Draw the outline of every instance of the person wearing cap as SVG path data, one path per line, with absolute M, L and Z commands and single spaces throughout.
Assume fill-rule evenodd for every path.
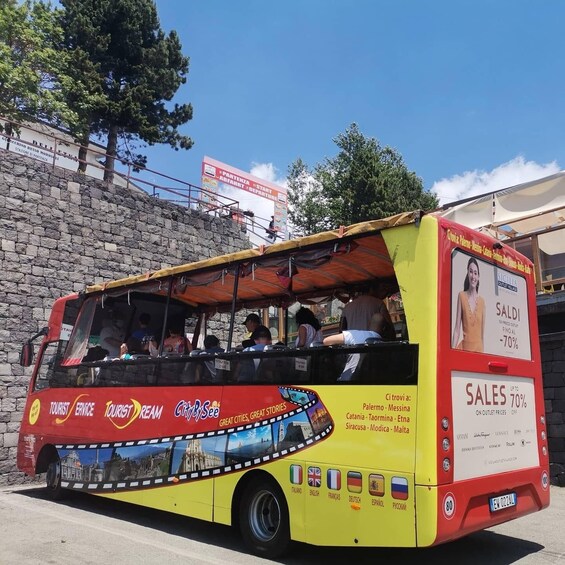
M 255 340 L 256 334 L 258 330 L 264 331 L 265 330 L 270 334 L 269 330 L 266 326 L 262 325 L 260 317 L 256 313 L 252 313 L 248 315 L 243 323 L 246 327 L 249 333 L 249 340 Z

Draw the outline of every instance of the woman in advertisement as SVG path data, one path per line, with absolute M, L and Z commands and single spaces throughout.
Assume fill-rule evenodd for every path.
M 464 290 L 458 293 L 457 307 L 452 340 L 452 347 L 469 351 L 478 352 L 483 352 L 484 348 L 483 342 L 485 314 L 485 300 L 478 294 L 479 286 L 479 266 L 477 260 L 472 257 L 468 260 L 467 267 L 467 271 L 464 283 Z

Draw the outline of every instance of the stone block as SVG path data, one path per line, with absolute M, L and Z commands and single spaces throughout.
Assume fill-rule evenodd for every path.
M 546 414 L 546 420 L 548 425 L 551 424 L 561 424 L 565 423 L 563 413 L 559 412 L 552 412 L 554 413 L 550 413 Z
M 15 241 L 3 238 L 1 241 L 1 248 L 3 251 L 14 252 L 15 252 Z
M 548 428 L 548 437 L 555 438 L 565 438 L 565 424 L 556 424 L 554 425 L 549 425 Z
M 17 447 L 19 434 L 17 433 L 5 433 L 3 434 L 4 442 L 3 448 Z

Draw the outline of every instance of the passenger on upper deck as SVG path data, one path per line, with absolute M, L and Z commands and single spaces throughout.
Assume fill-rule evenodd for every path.
M 197 377 L 196 381 L 199 382 L 207 381 L 216 382 L 217 371 L 214 360 L 205 360 L 203 364 L 198 367 Z M 204 340 L 204 348 L 201 354 L 208 354 L 221 353 L 225 351 L 220 345 L 219 339 L 213 335 L 207 335 Z
M 168 330 L 170 335 L 164 340 L 163 347 L 163 353 L 169 353 L 182 354 L 190 352 L 192 348 L 190 344 L 184 335 L 182 329 L 175 325 L 171 325 Z
M 262 325 L 260 317 L 255 313 L 250 313 L 246 318 L 243 323 L 246 327 L 249 333 L 249 339 L 254 340 L 255 338 L 255 334 L 258 330 L 262 331 L 266 330 L 269 331 L 266 326 Z
M 388 339 L 394 339 L 394 327 L 388 310 L 383 300 L 394 292 L 392 285 L 381 282 L 371 284 L 367 289 L 366 292 L 361 294 L 345 305 L 343 309 L 340 324 L 340 330 L 369 330 L 371 319 L 375 313 L 380 313 L 388 324 L 384 330 L 387 334 L 382 336 Z
M 109 352 L 107 357 L 111 359 L 120 357 L 120 348 L 124 340 L 123 320 L 115 313 L 111 318 L 104 319 L 102 323 L 102 329 L 100 332 L 100 345 Z
M 298 328 L 298 334 L 295 343 L 295 347 L 307 347 L 314 342 L 321 342 L 323 338 L 322 337 L 321 326 L 319 321 L 311 310 L 302 306 L 296 313 L 295 318 Z
M 132 335 L 128 339 L 126 342 L 121 345 L 120 350 L 120 359 L 125 360 L 131 360 L 133 355 L 146 352 L 143 349 L 143 345 L 141 341 Z
M 236 370 L 236 380 L 239 382 L 252 382 L 255 378 L 255 373 L 261 359 L 250 359 L 243 356 Z M 270 345 L 272 342 L 272 337 L 269 329 L 263 326 L 262 328 L 258 328 L 254 333 L 255 336 L 253 340 L 255 345 L 245 348 L 242 352 L 263 351 L 266 345 Z
M 157 344 L 155 340 L 154 333 L 150 328 L 149 325 L 151 321 L 151 316 L 147 313 L 142 313 L 139 317 L 138 322 L 139 328 L 133 332 L 132 331 L 132 336 L 140 341 L 142 346 L 142 351 L 146 352 L 150 352 L 150 343 L 153 342 L 153 347 L 156 347 Z
M 369 330 L 344 330 L 343 332 L 326 337 L 323 341 L 323 345 L 363 345 L 368 338 L 382 339 L 382 333 L 386 327 L 387 322 L 384 316 L 380 313 L 376 313 L 371 317 Z M 359 363 L 361 354 L 357 353 L 348 355 L 347 361 L 338 381 L 348 381 L 352 379 L 352 376 Z

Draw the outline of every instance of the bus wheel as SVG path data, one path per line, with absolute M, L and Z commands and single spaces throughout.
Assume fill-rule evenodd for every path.
M 56 459 L 51 461 L 48 466 L 46 476 L 46 489 L 49 495 L 52 500 L 58 500 L 62 499 L 64 495 L 64 491 L 61 485 L 61 464 L 58 456 Z
M 289 515 L 286 500 L 279 486 L 272 480 L 265 478 L 250 482 L 247 486 L 243 494 L 239 510 L 239 523 L 243 539 L 249 548 L 256 554 L 268 558 L 274 558 L 281 555 L 288 547 L 290 540 Z

